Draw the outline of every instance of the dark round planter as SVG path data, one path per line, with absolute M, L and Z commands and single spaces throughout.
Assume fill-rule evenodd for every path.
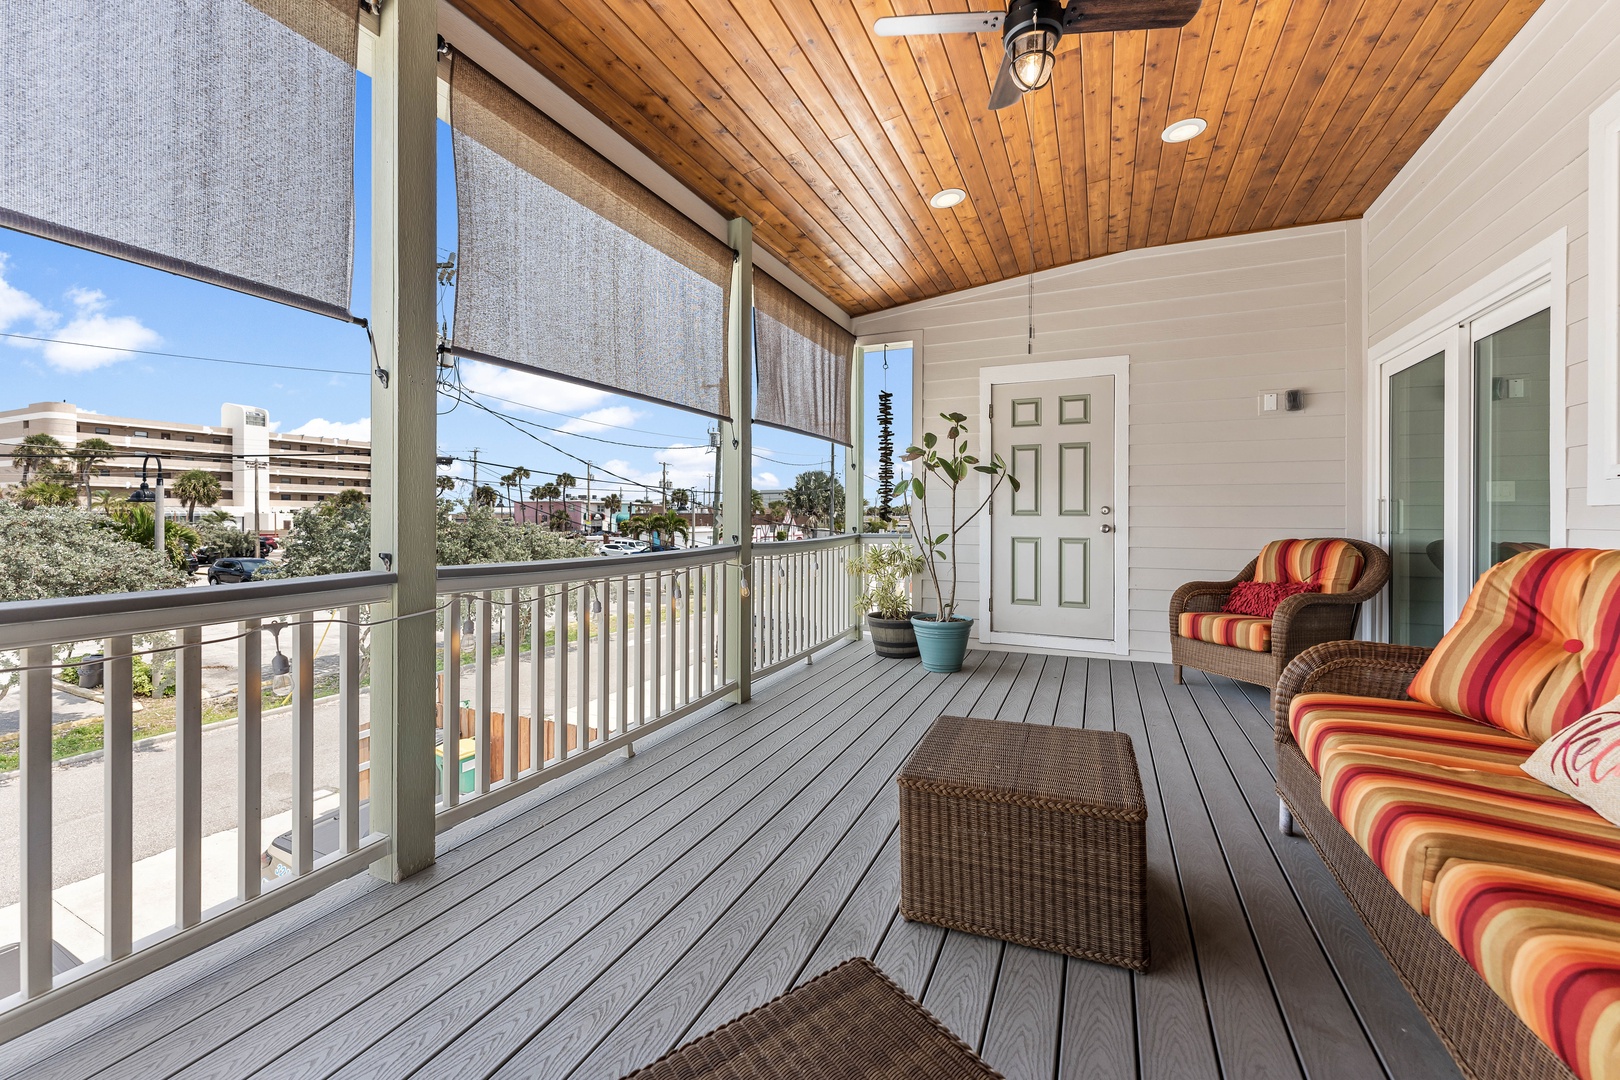
M 919 654 L 916 636 L 909 616 L 901 619 L 885 619 L 869 612 L 867 622 L 877 656 L 888 658 L 917 658 Z

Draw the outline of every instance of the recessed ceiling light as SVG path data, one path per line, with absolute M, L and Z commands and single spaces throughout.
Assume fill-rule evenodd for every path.
M 960 204 L 966 200 L 968 194 L 960 188 L 950 188 L 941 191 L 932 196 L 929 201 L 931 206 L 937 209 L 950 209 Z
M 1160 136 L 1165 143 L 1179 143 L 1186 142 L 1204 133 L 1207 128 L 1207 123 L 1202 119 L 1194 117 L 1175 122 L 1167 127 Z

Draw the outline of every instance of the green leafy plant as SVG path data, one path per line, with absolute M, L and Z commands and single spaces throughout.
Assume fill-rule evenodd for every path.
M 675 511 L 649 514 L 630 518 L 622 526 L 623 533 L 634 538 L 651 535 L 665 548 L 672 547 L 674 539 L 678 536 L 690 540 L 691 532 L 691 523 Z
M 939 417 L 949 425 L 943 437 L 931 431 L 924 434 L 921 446 L 910 446 L 902 460 L 920 466 L 921 474 L 899 481 L 893 490 L 896 497 L 909 493 L 915 505 L 908 517 L 908 528 L 922 550 L 938 605 L 935 619 L 942 622 L 955 621 L 956 596 L 958 584 L 957 535 L 989 506 L 997 489 L 1005 481 L 1016 493 L 1021 484 L 998 454 L 986 462 L 969 452 L 968 429 L 964 413 L 942 413 Z M 963 516 L 960 503 L 961 487 L 974 472 L 991 478 L 983 498 Z M 949 505 L 937 526 L 930 516 L 929 486 Z M 943 562 L 948 575 L 942 582 L 940 566 Z M 935 527 L 945 527 L 945 531 L 934 533 Z
M 855 601 L 856 613 L 871 613 L 882 619 L 896 620 L 908 617 L 911 612 L 910 579 L 927 568 L 927 560 L 908 543 L 895 542 L 866 548 L 847 565 L 851 573 L 865 575 L 865 587 Z
M 222 496 L 222 487 L 218 479 L 210 473 L 199 469 L 194 469 L 183 473 L 176 479 L 171 489 L 172 493 L 187 510 L 188 522 L 195 522 L 198 505 L 213 506 Z

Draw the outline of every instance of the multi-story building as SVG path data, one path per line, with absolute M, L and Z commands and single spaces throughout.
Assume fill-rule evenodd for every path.
M 218 427 L 111 416 L 85 411 L 68 402 L 49 402 L 0 412 L 0 488 L 19 482 L 22 474 L 12 463 L 12 450 L 30 435 L 49 434 L 69 449 L 90 438 L 101 438 L 116 447 L 116 456 L 96 466 L 90 482 L 92 492 L 110 491 L 124 497 L 139 488 L 147 454 L 159 458 L 167 485 L 181 474 L 196 468 L 214 474 L 223 489 L 218 506 L 248 529 L 277 530 L 287 527 L 292 513 L 351 488 L 370 494 L 371 447 L 370 442 L 274 432 L 264 408 L 224 403 Z M 165 508 L 169 516 L 180 516 L 184 511 L 172 497 Z M 155 474 L 154 462 L 147 469 L 148 478 Z

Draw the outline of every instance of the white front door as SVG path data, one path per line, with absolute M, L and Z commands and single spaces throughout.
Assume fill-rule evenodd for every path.
M 990 417 L 992 451 L 1001 455 L 1021 484 L 1018 491 L 1003 483 L 990 509 L 990 633 L 1111 641 L 1116 638 L 1116 553 L 1119 537 L 1115 500 L 1116 376 L 1102 376 L 991 384 Z

